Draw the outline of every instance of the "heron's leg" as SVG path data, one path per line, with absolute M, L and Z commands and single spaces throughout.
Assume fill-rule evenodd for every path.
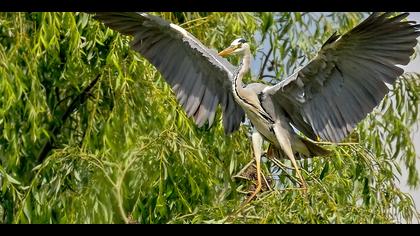
M 261 164 L 262 146 L 263 138 L 261 134 L 257 131 L 255 130 L 252 134 L 252 141 L 254 156 L 256 163 L 257 181 L 257 185 L 255 190 L 252 194 L 244 203 L 245 204 L 246 204 L 252 200 L 260 191 L 262 186 L 261 177 Z
M 291 144 L 288 133 L 287 134 L 288 130 L 286 130 L 279 124 L 281 123 L 276 123 L 273 125 L 273 129 L 276 137 L 282 149 L 285 153 L 292 163 L 293 166 L 296 171 L 296 173 L 301 182 L 301 188 L 306 192 L 307 187 L 304 179 L 298 167 L 293 153 Z

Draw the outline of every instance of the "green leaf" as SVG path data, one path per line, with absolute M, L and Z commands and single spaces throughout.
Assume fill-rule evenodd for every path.
M 320 180 L 324 179 L 325 175 L 328 173 L 329 167 L 329 162 L 326 162 L 323 169 L 322 170 L 322 171 L 319 178 L 320 178 Z

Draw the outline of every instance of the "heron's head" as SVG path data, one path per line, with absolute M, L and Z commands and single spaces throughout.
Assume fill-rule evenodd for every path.
M 224 57 L 227 56 L 232 55 L 243 54 L 250 48 L 249 45 L 246 40 L 242 38 L 238 38 L 233 41 L 230 46 L 220 52 L 219 51 L 219 55 Z

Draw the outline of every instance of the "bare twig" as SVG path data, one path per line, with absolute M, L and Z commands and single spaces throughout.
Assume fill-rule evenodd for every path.
M 90 90 L 95 86 L 98 81 L 100 77 L 100 74 L 73 100 L 73 101 L 61 117 L 61 121 L 59 125 L 54 125 L 51 131 L 52 135 L 50 136 L 40 152 L 37 159 L 38 163 L 42 163 L 52 148 L 54 143 L 54 139 L 57 135 L 66 121 L 71 115 L 71 114 L 79 108 L 87 99 L 89 95 Z
M 272 52 L 273 48 L 272 46 L 271 46 L 266 56 L 265 57 L 264 61 L 261 68 L 260 69 L 258 79 L 262 79 L 263 78 L 263 74 L 265 70 L 265 68 L 267 64 L 269 58 Z
M 263 75 L 259 78 L 261 79 L 266 78 L 272 78 L 277 79 L 277 77 L 273 75 Z
M 237 174 L 232 177 L 235 178 L 240 178 L 249 179 L 247 178 L 242 176 L 243 172 L 245 172 L 246 169 L 253 164 L 255 160 L 254 159 L 251 161 L 240 170 Z

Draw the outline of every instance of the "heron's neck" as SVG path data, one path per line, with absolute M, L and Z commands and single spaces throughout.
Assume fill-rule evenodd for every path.
M 243 88 L 243 84 L 242 80 L 243 78 L 249 70 L 250 66 L 250 51 L 246 51 L 243 56 L 242 59 L 241 63 L 236 74 L 234 78 L 234 83 L 233 85 L 234 89 L 240 90 Z

